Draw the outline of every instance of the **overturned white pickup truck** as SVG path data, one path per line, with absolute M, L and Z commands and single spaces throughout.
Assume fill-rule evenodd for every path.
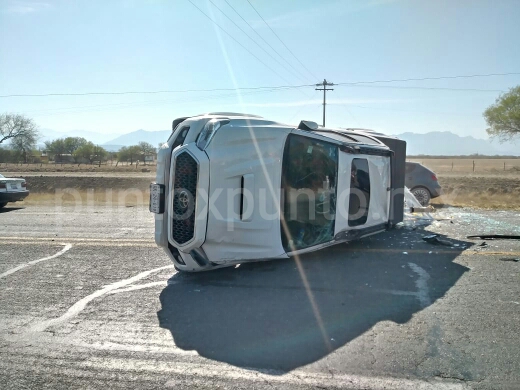
M 176 119 L 173 123 L 172 135 L 159 151 L 156 182 L 150 187 L 150 209 L 155 215 L 155 241 L 169 255 L 178 271 L 203 271 L 250 261 L 281 259 L 370 235 L 390 228 L 402 220 L 406 142 L 365 130 L 323 128 L 312 122 L 302 121 L 298 127 L 281 124 L 252 115 L 228 113 L 210 113 L 204 115 Z

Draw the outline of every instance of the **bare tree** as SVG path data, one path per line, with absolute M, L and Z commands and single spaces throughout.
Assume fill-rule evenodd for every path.
M 138 146 L 141 150 L 143 161 L 146 166 L 146 158 L 147 156 L 151 156 L 156 154 L 156 148 L 151 144 L 147 142 L 143 141 L 139 142 Z
M 19 114 L 2 114 L 0 117 L 0 145 L 6 140 L 20 138 L 27 140 L 25 141 L 37 140 L 39 135 L 36 124 L 31 119 Z
M 14 137 L 11 141 L 12 149 L 18 151 L 22 155 L 24 163 L 28 163 L 28 153 L 32 153 L 33 149 L 35 149 L 36 145 L 37 139 L 33 134 L 28 133 L 21 136 Z

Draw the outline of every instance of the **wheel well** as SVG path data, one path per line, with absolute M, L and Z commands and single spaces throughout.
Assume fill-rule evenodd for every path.
M 411 191 L 411 192 L 417 189 L 421 188 L 427 190 L 431 197 L 431 191 L 426 187 L 421 185 L 417 185 L 419 186 L 416 186 L 409 190 Z

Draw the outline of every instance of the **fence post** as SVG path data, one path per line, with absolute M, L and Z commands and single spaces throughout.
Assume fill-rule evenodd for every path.
M 475 170 L 475 162 L 473 159 L 473 173 Z
M 451 171 L 453 171 L 454 164 L 452 160 L 451 167 Z
M 506 169 L 506 162 L 504 162 L 504 172 Z

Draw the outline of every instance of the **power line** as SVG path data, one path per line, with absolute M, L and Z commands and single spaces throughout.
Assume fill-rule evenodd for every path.
M 309 80 L 307 76 L 306 76 L 292 65 L 289 61 L 286 60 L 284 56 L 283 56 L 268 42 L 252 27 L 250 23 L 245 20 L 239 12 L 226 0 L 224 0 L 227 5 L 243 20 L 260 39 L 267 45 L 284 61 L 295 71 L 303 77 Z
M 259 13 L 249 0 L 246 0 L 250 5 L 256 13 L 262 20 L 265 24 L 277 38 L 283 45 L 291 54 L 300 64 L 304 68 L 305 68 L 308 73 L 316 79 L 318 79 L 318 77 L 311 72 L 296 56 L 276 33 L 269 25 Z
M 140 91 L 101 92 L 68 93 L 56 93 L 34 94 L 16 94 L 0 95 L 0 98 L 19 97 L 39 97 L 62 96 L 79 96 L 102 95 L 124 95 L 147 94 L 181 93 L 205 92 L 248 90 L 279 89 L 281 90 L 286 89 L 296 89 L 314 86 L 314 84 L 306 84 L 304 85 L 290 85 L 276 86 L 254 87 L 223 88 L 205 89 L 168 90 Z
M 395 86 L 371 85 L 363 85 L 355 84 L 349 86 L 353 87 L 362 88 L 376 88 L 401 89 L 424 90 L 439 90 L 454 91 L 487 92 L 494 92 L 492 93 L 500 92 L 504 92 L 504 90 L 483 89 L 467 88 L 455 88 L 433 87 L 417 87 Z
M 335 85 L 352 85 L 365 84 L 384 83 L 397 82 L 420 81 L 435 80 L 452 79 L 467 78 L 482 77 L 499 76 L 516 75 L 520 75 L 520 72 L 512 72 L 508 73 L 500 73 L 480 74 L 466 75 L 450 76 L 430 77 L 418 78 L 396 79 L 385 80 L 367 81 L 352 82 L 338 83 Z
M 68 107 L 27 111 L 26 113 L 30 113 L 39 117 L 44 116 L 48 116 L 64 114 L 72 114 L 88 112 L 97 112 L 101 111 L 125 109 L 135 107 L 139 107 L 152 105 L 156 106 L 159 105 L 175 103 L 187 103 L 219 99 L 236 96 L 236 93 L 223 94 L 193 97 L 190 99 L 167 99 L 148 101 L 109 104 L 82 106 Z M 277 88 L 273 90 L 256 90 L 243 93 L 242 96 L 247 96 L 281 91 L 282 89 Z
M 238 44 L 251 55 L 255 58 L 266 67 L 286 82 L 289 83 L 289 81 L 287 80 L 263 61 L 254 54 L 246 47 L 236 39 L 233 36 L 217 23 L 208 15 L 201 9 L 190 0 L 186 0 L 196 8 L 207 18 L 221 30 L 233 40 Z
M 303 84 L 299 85 L 290 85 L 272 86 L 250 87 L 226 88 L 202 89 L 168 90 L 136 91 L 102 92 L 66 93 L 23 94 L 12 94 L 0 95 L 0 98 L 23 97 L 40 97 L 63 96 L 79 96 L 102 95 L 124 95 L 147 94 L 184 93 L 203 92 L 207 92 L 247 90 L 256 90 L 297 89 L 301 88 L 314 87 L 316 84 Z M 355 86 L 366 87 L 362 84 L 388 83 L 395 82 L 421 81 L 466 78 L 517 75 L 520 75 L 518 72 L 511 72 L 509 73 L 496 73 L 433 77 L 401 79 L 351 82 L 335 83 L 336 86 Z M 421 87 L 383 86 L 370 86 L 374 88 L 432 89 L 460 91 L 497 92 L 503 92 L 500 90 L 449 88 Z
M 292 74 L 293 72 L 289 69 L 276 58 L 261 46 L 234 21 L 220 8 L 211 0 L 207 0 L 218 10 L 232 23 L 245 35 L 262 50 L 281 66 L 287 71 Z

